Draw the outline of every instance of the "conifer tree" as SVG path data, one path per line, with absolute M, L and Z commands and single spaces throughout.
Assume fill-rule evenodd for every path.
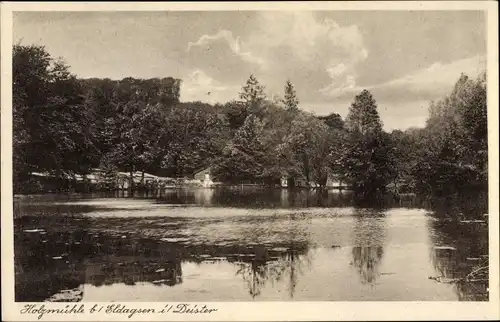
M 347 173 L 347 181 L 351 186 L 356 196 L 362 199 L 372 199 L 380 197 L 385 191 L 387 185 L 392 177 L 390 151 L 387 135 L 382 131 L 382 125 L 378 114 L 376 102 L 369 91 L 363 90 L 360 94 L 356 96 L 350 108 L 346 121 L 346 127 L 348 131 L 346 149 L 343 161 L 343 166 Z
M 296 97 L 296 92 L 292 83 L 288 80 L 285 85 L 285 95 L 283 101 L 285 105 L 287 111 L 291 112 L 295 112 L 298 110 L 298 106 L 299 102 L 297 96 Z
M 371 93 L 367 90 L 364 90 L 355 97 L 354 101 L 351 105 L 349 111 L 346 121 L 346 126 L 349 131 L 354 132 L 358 132 L 363 135 L 371 134 L 375 135 L 382 132 L 382 124 L 377 109 L 377 105 Z
M 264 101 L 266 97 L 264 90 L 265 88 L 259 82 L 253 74 L 251 74 L 242 90 L 239 95 L 244 105 L 247 114 L 253 114 L 261 117 L 262 107 Z

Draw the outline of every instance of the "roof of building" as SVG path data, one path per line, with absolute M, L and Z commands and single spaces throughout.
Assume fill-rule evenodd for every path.
M 211 166 L 206 166 L 204 167 L 198 168 L 197 170 L 193 172 L 193 176 L 197 175 L 198 174 L 205 172 L 210 172 L 211 170 Z

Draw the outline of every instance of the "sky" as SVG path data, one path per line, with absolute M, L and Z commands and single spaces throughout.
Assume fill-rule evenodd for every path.
M 402 129 L 424 126 L 430 101 L 440 99 L 449 93 L 462 72 L 474 78 L 486 67 L 486 36 L 485 13 L 480 11 L 336 11 L 219 11 L 93 12 L 14 12 L 14 41 L 26 45 L 34 44 L 45 45 L 48 52 L 54 57 L 62 57 L 78 77 L 87 78 L 95 77 L 117 79 L 128 77 L 147 78 L 171 76 L 182 79 L 181 101 L 225 102 L 238 98 L 238 93 L 251 73 L 265 86 L 268 97 L 283 97 L 284 84 L 289 79 L 296 87 L 301 109 L 320 115 L 336 112 L 344 118 L 355 95 L 365 89 L 370 90 L 375 98 L 385 130 Z

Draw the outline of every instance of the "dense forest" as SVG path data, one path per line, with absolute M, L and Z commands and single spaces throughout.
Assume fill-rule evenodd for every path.
M 242 182 L 277 183 L 283 175 L 325 185 L 328 175 L 349 185 L 357 197 L 366 198 L 382 195 L 389 189 L 400 192 L 411 192 L 429 196 L 442 197 L 486 190 L 488 177 L 486 75 L 473 80 L 462 74 L 448 96 L 430 104 L 426 127 L 385 132 L 377 110 L 377 101 L 368 90 L 364 90 L 355 97 L 344 120 L 336 112 L 326 116 L 317 116 L 302 110 L 293 85 L 290 81 L 284 84 L 283 100 L 270 100 L 265 96 L 265 87 L 252 74 L 242 86 L 240 95 L 232 101 L 213 105 L 201 102 L 182 102 L 180 95 L 181 80 L 168 77 L 160 79 L 78 79 L 65 63 L 52 57 L 43 46 L 26 45 L 13 46 L 13 169 L 14 191 L 22 192 L 33 172 L 50 172 L 57 177 L 63 174 L 88 174 L 94 168 L 104 169 L 107 173 L 141 171 L 163 176 L 178 177 L 189 176 L 199 169 L 210 165 L 217 180 L 230 183 Z

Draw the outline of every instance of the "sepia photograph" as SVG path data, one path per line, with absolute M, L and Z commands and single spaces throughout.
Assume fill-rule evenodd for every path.
M 113 302 L 112 313 L 131 313 L 122 303 L 175 303 L 173 311 L 209 314 L 217 302 L 414 302 L 482 302 L 498 300 L 498 279 L 492 284 L 491 271 L 498 272 L 498 235 L 492 263 L 491 216 L 498 227 L 498 208 L 491 209 L 492 183 L 499 183 L 491 163 L 498 169 L 498 142 L 493 145 L 487 133 L 498 135 L 498 125 L 488 120 L 491 109 L 491 82 L 499 76 L 488 64 L 498 64 L 498 55 L 488 55 L 488 10 L 363 10 L 333 9 L 289 10 L 285 2 L 275 10 L 254 9 L 180 10 L 12 10 L 10 42 L 2 41 L 2 60 L 7 52 L 11 66 L 11 100 L 2 102 L 2 143 L 12 146 L 8 170 L 2 146 L 2 182 L 9 179 L 9 199 L 2 187 L 2 201 L 11 207 L 13 286 L 12 301 L 48 305 L 55 302 Z M 23 313 L 42 313 L 26 306 Z

